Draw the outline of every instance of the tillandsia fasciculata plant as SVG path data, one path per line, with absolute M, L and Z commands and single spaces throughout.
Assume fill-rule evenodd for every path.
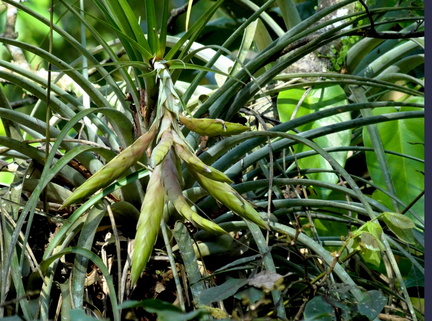
M 152 252 L 163 216 L 165 201 L 169 200 L 180 214 L 200 228 L 213 233 L 221 234 L 226 233 L 221 227 L 209 220 L 200 216 L 190 205 L 182 193 L 182 184 L 183 180 L 180 160 L 186 164 L 188 169 L 206 191 L 220 202 L 242 217 L 251 221 L 268 230 L 268 225 L 254 208 L 239 194 L 227 184 L 232 182 L 227 176 L 218 170 L 204 163 L 196 156 L 184 137 L 178 124 L 179 120 L 189 129 L 206 136 L 228 136 L 250 130 L 247 126 L 215 119 L 198 119 L 184 116 L 185 112 L 174 86 L 168 68 L 169 62 L 161 61 L 154 61 L 153 65 L 156 72 L 156 84 L 159 88 L 154 114 L 151 120 L 150 129 L 85 182 L 66 199 L 62 207 L 68 206 L 92 194 L 96 191 L 108 185 L 121 176 L 143 156 L 147 149 L 151 146 L 150 161 L 152 172 L 138 223 L 132 260 L 131 281 L 135 285 Z
M 423 1 L 338 1 L 250 0 L 214 1 L 95 0 L 71 4 L 66 0 L 29 2 L 5 0 L 0 21 L 4 22 L 0 68 L 0 116 L 4 131 L 1 137 L 1 242 L 0 317 L 20 315 L 27 319 L 83 318 L 84 309 L 101 318 L 124 319 L 135 313 L 135 319 L 169 318 L 186 320 L 211 318 L 336 320 L 392 318 L 423 319 L 424 256 L 423 111 L 424 76 Z M 337 61 L 339 73 L 324 70 L 326 53 L 340 39 L 349 44 Z

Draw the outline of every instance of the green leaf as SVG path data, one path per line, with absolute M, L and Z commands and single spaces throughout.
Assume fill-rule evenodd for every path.
M 283 19 L 287 28 L 288 29 L 289 29 L 300 23 L 302 21 L 296 6 L 296 2 L 292 0 L 277 0 L 277 4 L 281 11 Z
M 364 232 L 361 236 L 361 242 L 360 244 L 366 249 L 364 250 L 379 251 L 380 249 L 380 245 L 379 241 L 375 236 L 370 233 Z
M 379 240 L 382 234 L 382 230 L 381 226 L 377 223 L 375 222 L 369 221 L 362 226 L 361 230 L 364 231 L 368 232 L 372 235 L 377 239 Z
M 181 222 L 176 222 L 173 232 L 174 237 L 179 247 L 180 253 L 182 257 L 185 267 L 186 272 L 190 283 L 190 287 L 194 302 L 196 305 L 200 304 L 200 297 L 201 293 L 205 290 L 205 284 L 202 278 L 198 264 L 198 261 L 193 248 L 193 243 L 188 231 L 185 225 Z
M 378 251 L 365 248 L 363 248 L 360 252 L 360 254 L 363 260 L 371 265 L 376 268 L 378 268 L 380 267 L 381 259 L 381 255 Z
M 348 248 L 355 250 L 359 250 L 360 254 L 364 261 L 376 267 L 379 267 L 381 262 L 381 252 L 384 248 L 383 244 L 380 240 L 382 234 L 382 230 L 381 226 L 377 223 L 369 221 L 356 231 L 353 232 L 353 238 L 348 244 Z
M 327 321 L 331 321 L 336 320 L 333 307 L 328 303 L 320 296 L 316 296 L 306 304 L 304 314 L 305 320 L 310 321 L 314 320 Z
M 364 293 L 363 298 L 358 304 L 358 312 L 365 316 L 370 320 L 373 320 L 377 317 L 384 307 L 387 302 L 387 298 L 379 291 L 375 290 L 372 290 Z
M 389 229 L 402 241 L 406 242 L 410 244 L 415 244 L 415 239 L 413 234 L 413 230 L 415 226 L 414 222 L 408 217 L 402 214 L 390 212 L 383 212 L 383 220 Z
M 352 233 L 353 237 L 359 241 L 363 241 L 367 242 L 370 247 L 375 247 L 372 242 L 372 239 L 368 238 L 370 237 L 380 242 L 379 240 L 380 240 L 382 234 L 382 230 L 381 226 L 377 223 L 372 221 L 369 221 L 363 225 L 357 230 Z M 362 239 L 363 234 L 367 234 L 370 236 L 365 237 L 366 238 Z
M 250 281 L 247 279 L 239 279 L 233 278 L 228 280 L 220 285 L 215 287 L 209 288 L 201 292 L 200 300 L 201 304 L 207 305 L 213 302 L 223 300 L 229 297 L 234 295 L 238 290 Z
M 169 62 L 169 69 L 171 70 L 182 69 L 204 71 L 211 73 L 214 73 L 219 74 L 225 77 L 229 77 L 235 80 L 236 80 L 236 78 L 216 69 L 208 68 L 204 66 L 197 65 L 188 63 L 180 62 L 174 60 Z M 240 80 L 237 81 L 241 82 Z
M 167 22 L 169 18 L 170 14 L 169 10 L 168 9 L 170 4 L 170 0 L 163 0 L 163 4 L 162 15 L 160 26 L 161 26 L 160 30 L 159 39 L 159 45 L 158 50 L 156 56 L 161 58 L 164 56 L 166 47 L 166 41 L 168 29 L 167 26 Z
M 384 149 L 422 159 L 424 159 L 424 119 L 401 119 L 395 121 L 379 123 L 377 127 L 382 143 Z M 424 163 L 395 155 L 386 154 L 387 162 L 397 196 L 402 201 L 407 204 L 414 200 L 424 189 Z M 366 153 L 367 166 L 373 183 L 385 189 L 387 189 L 375 153 Z M 387 107 L 372 110 L 374 115 L 378 115 L 386 113 L 395 113 L 399 112 L 417 110 L 416 108 L 404 107 L 399 108 Z M 381 192 L 377 191 L 371 196 L 376 200 L 383 203 L 387 207 L 395 212 L 390 197 Z M 412 209 L 419 218 L 424 218 L 424 201 L 422 199 L 413 205 Z M 372 146 L 369 134 L 365 128 L 363 131 L 364 144 L 367 148 Z M 409 101 L 422 102 L 425 100 L 419 97 L 409 99 Z M 409 217 L 413 218 L 412 214 L 406 213 Z
M 348 104 L 344 90 L 338 85 L 327 86 L 311 89 L 292 89 L 281 92 L 278 97 L 277 106 L 281 121 L 285 122 L 311 114 L 319 110 Z M 346 146 L 350 144 L 351 134 L 351 130 L 347 130 L 319 137 L 313 140 L 321 147 L 333 147 Z M 350 120 L 350 113 L 343 113 L 328 117 L 297 127 L 297 130 L 304 131 Z M 298 160 L 298 164 L 301 169 L 313 168 L 332 169 L 329 163 L 319 155 L 315 155 Z M 308 174 L 308 178 L 322 181 L 330 183 L 337 183 L 338 177 L 332 173 L 314 173 Z M 339 152 L 331 154 L 340 165 L 344 166 L 348 152 Z M 316 192 L 320 198 L 327 199 L 331 191 L 323 188 L 316 188 Z M 295 154 L 311 149 L 301 144 L 294 147 Z
M 246 299 L 251 303 L 249 304 L 254 304 L 264 296 L 264 295 L 263 291 L 254 287 L 250 287 L 246 289 L 235 294 L 234 297 L 235 298 L 239 300 Z
M 411 266 L 411 268 L 406 277 L 404 281 L 404 283 L 406 288 L 416 288 L 423 287 L 425 286 L 425 282 L 424 271 L 423 272 L 418 270 L 415 266 Z
M 105 4 L 110 10 L 111 16 L 116 22 L 118 26 L 124 34 L 128 35 L 138 42 L 149 53 L 153 54 L 148 42 L 145 38 L 134 12 L 126 0 L 108 0 Z M 129 46 L 128 42 L 123 42 L 125 49 L 130 56 L 134 59 L 138 60 L 140 56 L 138 52 L 134 46 Z M 152 56 L 147 55 L 142 57 L 148 61 Z M 127 49 L 131 47 L 132 51 Z
M 157 53 L 159 48 L 157 27 L 155 5 L 153 0 L 145 0 L 146 16 L 147 30 L 148 42 L 150 47 L 152 51 L 152 53 Z M 162 26 L 163 29 L 166 26 Z M 159 57 L 157 58 L 161 58 L 163 57 Z M 139 25 L 138 22 L 137 25 Z

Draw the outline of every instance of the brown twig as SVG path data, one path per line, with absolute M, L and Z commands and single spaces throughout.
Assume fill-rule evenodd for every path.
M 384 39 L 404 39 L 424 37 L 424 31 L 417 31 L 415 30 L 407 33 L 391 32 L 380 32 L 376 31 L 375 24 L 371 13 L 367 5 L 363 0 L 359 0 L 365 10 L 367 16 L 370 22 L 370 29 L 362 30 L 360 31 L 360 35 L 371 38 Z M 418 19 L 421 20 L 423 19 Z
M 16 25 L 18 10 L 15 6 L 7 3 L 3 3 L 6 7 L 6 17 L 5 30 L 2 36 L 6 38 L 13 39 L 18 39 L 18 34 L 16 31 Z M 6 47 L 15 62 L 20 66 L 28 70 L 31 70 L 30 64 L 27 61 L 23 52 L 21 48 L 6 44 Z M 19 0 L 15 0 L 15 2 L 19 2 Z

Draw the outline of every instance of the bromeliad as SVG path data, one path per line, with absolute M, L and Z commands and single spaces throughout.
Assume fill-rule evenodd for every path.
M 211 221 L 200 216 L 191 206 L 182 193 L 182 181 L 181 162 L 183 161 L 187 168 L 203 188 L 218 201 L 243 218 L 251 221 L 265 229 L 269 227 L 250 203 L 249 203 L 228 184 L 232 181 L 222 172 L 204 163 L 196 156 L 183 135 L 179 125 L 179 121 L 189 129 L 201 135 L 212 136 L 226 136 L 238 134 L 247 131 L 249 127 L 234 123 L 216 119 L 198 119 L 184 116 L 181 100 L 175 89 L 167 64 L 163 62 L 154 62 L 157 85 L 159 89 L 154 119 L 149 130 L 96 173 L 82 185 L 64 202 L 63 207 L 70 205 L 92 194 L 120 177 L 143 156 L 147 149 L 151 148 L 150 165 L 153 169 L 144 199 L 137 227 L 134 250 L 132 255 L 131 282 L 135 285 L 149 259 L 156 241 L 166 202 L 170 201 L 178 213 L 198 227 L 215 234 L 222 234 L 226 233 L 221 227 Z

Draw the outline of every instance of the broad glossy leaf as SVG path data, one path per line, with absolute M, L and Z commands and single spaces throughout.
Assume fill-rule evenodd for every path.
M 408 273 L 405 273 L 406 276 L 404 280 L 404 283 L 407 289 L 408 288 L 412 287 L 415 288 L 424 287 L 425 285 L 425 280 L 424 271 L 420 271 L 415 267 L 411 264 L 411 268 Z
M 394 121 L 379 123 L 377 126 L 384 149 L 419 158 L 424 159 L 424 119 L 402 119 Z M 395 155 L 386 154 L 388 166 L 393 182 L 397 197 L 407 205 L 417 197 L 424 189 L 424 163 Z M 377 185 L 385 189 L 386 187 L 383 176 L 375 155 L 373 152 L 368 152 L 366 156 L 368 170 L 373 182 Z M 416 110 L 417 108 L 404 107 L 400 108 L 386 107 L 373 110 L 374 115 L 397 112 Z M 374 199 L 381 202 L 391 210 L 396 211 L 393 207 L 390 198 L 381 192 L 377 191 L 372 195 Z M 412 208 L 416 215 L 424 219 L 424 202 L 421 198 Z M 372 147 L 371 141 L 366 129 L 363 130 L 364 144 L 367 147 Z M 408 101 L 423 103 L 423 98 L 416 97 Z M 408 216 L 412 218 L 411 214 L 407 213 Z
M 321 109 L 334 107 L 348 104 L 344 90 L 338 85 L 324 87 L 311 89 L 308 93 L 306 89 L 292 89 L 279 93 L 277 104 L 280 120 L 284 122 L 313 113 Z M 315 138 L 314 140 L 321 148 L 346 146 L 350 144 L 351 134 L 351 130 L 347 130 L 336 133 Z M 308 130 L 346 121 L 351 120 L 350 113 L 344 113 L 328 117 L 298 127 L 297 129 L 302 132 Z M 308 157 L 297 160 L 301 169 L 312 168 L 333 169 L 330 165 L 324 158 L 318 155 Z M 339 180 L 335 174 L 329 173 L 315 173 L 313 174 L 307 174 L 308 178 L 319 180 L 330 183 L 335 183 Z M 340 152 L 331 154 L 342 166 L 344 166 L 348 152 Z M 319 197 L 327 199 L 331 191 L 323 188 L 316 188 Z M 296 145 L 293 150 L 298 153 L 308 150 L 309 148 L 303 145 Z M 301 102 L 300 106 L 296 106 Z
M 386 224 L 389 229 L 401 240 L 411 244 L 415 244 L 415 239 L 413 234 L 413 230 L 415 226 L 414 222 L 408 217 L 402 214 L 389 212 L 383 212 L 383 220 Z
M 306 304 L 304 314 L 305 320 L 310 320 L 331 321 L 336 320 L 334 308 L 320 296 L 316 296 Z
M 376 290 L 372 290 L 364 293 L 363 298 L 358 304 L 358 312 L 365 316 L 370 320 L 374 320 L 377 317 L 384 307 L 387 302 L 387 298 L 379 291 Z

